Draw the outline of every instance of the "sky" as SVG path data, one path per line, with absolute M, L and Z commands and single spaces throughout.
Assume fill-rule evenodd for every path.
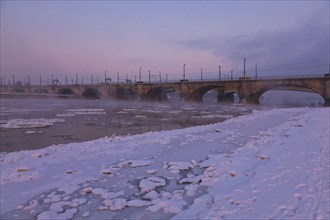
M 62 83 L 66 76 L 70 79 L 75 78 L 76 74 L 86 82 L 91 81 L 91 75 L 104 80 L 105 73 L 115 81 L 119 71 L 120 79 L 139 77 L 140 67 L 142 80 L 147 82 L 149 70 L 153 80 L 158 80 L 161 73 L 163 81 L 167 73 L 168 80 L 182 79 L 184 63 L 187 80 L 201 78 L 201 68 L 204 78 L 217 78 L 220 64 L 222 76 L 229 77 L 232 70 L 234 77 L 243 76 L 243 62 L 245 57 L 247 74 L 254 77 L 256 64 L 258 69 L 258 76 L 301 74 L 323 74 L 329 72 L 329 1 L 1 1 L 1 77 L 7 81 L 14 75 L 16 80 L 26 80 L 29 76 L 32 82 L 39 82 L 40 75 L 43 82 L 52 78 L 58 78 Z

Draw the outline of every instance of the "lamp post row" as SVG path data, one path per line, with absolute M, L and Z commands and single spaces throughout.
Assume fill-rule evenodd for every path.
M 107 77 L 107 70 L 105 70 L 104 77 L 104 82 L 107 83 L 111 82 L 111 78 Z M 54 79 L 53 74 L 51 74 L 51 84 L 58 83 L 60 83 L 59 82 L 58 78 Z M 183 64 L 183 80 L 186 80 L 186 64 Z M 246 58 L 244 58 L 244 63 L 243 76 L 245 79 L 246 75 Z M 219 81 L 222 79 L 221 65 L 218 65 L 219 75 L 218 77 Z M 142 82 L 142 67 L 140 67 L 139 70 L 139 81 L 137 82 Z M 6 76 L 2 77 L 1 78 L 1 85 L 5 85 L 6 83 Z M 255 65 L 255 78 L 259 77 L 258 76 L 258 67 L 256 63 Z M 77 84 L 79 84 L 79 73 L 76 73 L 75 82 Z M 151 73 L 149 69 L 148 71 L 148 80 L 150 84 L 151 82 Z M 159 73 L 159 82 L 162 82 L 162 74 L 160 70 Z M 94 84 L 94 76 L 95 75 L 91 74 L 91 84 Z M 12 78 L 12 85 L 15 85 L 15 75 L 13 75 Z M 117 72 L 117 82 L 119 85 L 120 81 L 119 76 L 119 72 Z M 201 82 L 203 79 L 203 70 L 201 67 Z M 66 74 L 65 82 L 66 86 L 68 83 L 68 77 Z M 232 69 L 230 75 L 231 81 L 233 78 L 233 70 Z M 42 76 L 40 76 L 39 80 L 39 84 L 42 85 Z M 126 82 L 129 82 L 128 76 L 126 73 Z M 27 82 L 29 85 L 30 81 L 30 77 L 29 76 Z M 99 79 L 97 75 L 97 84 L 99 84 Z M 166 80 L 165 80 L 167 83 L 168 74 L 166 74 Z M 71 82 L 73 85 L 73 79 L 71 76 Z M 83 84 L 83 76 L 81 79 L 81 83 Z M 48 77 L 47 83 L 49 84 L 49 79 Z M 135 77 L 135 83 L 136 81 L 136 75 Z M 10 83 L 10 79 L 9 81 L 8 85 Z

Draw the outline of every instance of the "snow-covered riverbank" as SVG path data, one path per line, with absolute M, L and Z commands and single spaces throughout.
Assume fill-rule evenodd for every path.
M 243 116 L 212 125 L 123 137 L 110 137 L 87 142 L 53 146 L 41 150 L 17 152 L 1 155 L 1 218 L 34 218 L 43 219 L 92 218 L 132 218 L 136 219 L 157 218 L 193 219 L 229 218 L 242 219 L 246 218 L 279 219 L 329 219 L 329 165 L 329 126 L 330 108 L 292 108 L 260 111 L 255 111 L 250 115 Z

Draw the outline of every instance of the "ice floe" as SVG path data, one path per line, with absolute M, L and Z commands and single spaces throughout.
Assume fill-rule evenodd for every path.
M 67 108 L 66 113 L 62 114 L 58 114 L 55 116 L 62 117 L 71 117 L 79 115 L 105 115 L 106 113 L 104 109 L 68 109 Z
M 2 124 L 0 124 L 0 127 L 9 129 L 26 128 L 39 128 L 52 126 L 56 123 L 65 122 L 65 120 L 63 119 L 52 119 L 39 118 L 35 119 L 11 119 Z M 27 134 L 31 134 L 31 131 L 30 133 L 28 132 Z

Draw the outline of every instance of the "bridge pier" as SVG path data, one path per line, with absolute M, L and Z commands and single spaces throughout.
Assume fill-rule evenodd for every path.
M 225 89 L 224 87 L 220 87 L 216 90 L 218 91 L 217 100 L 218 103 L 234 103 L 234 93 L 232 92 L 227 92 L 226 94 Z
M 251 94 L 245 99 L 247 99 L 247 103 L 250 104 L 254 104 L 259 105 L 260 104 L 259 101 L 259 97 L 261 97 L 255 94 Z
M 217 101 L 220 103 L 234 103 L 234 94 L 232 93 L 227 93 L 225 94 L 218 94 Z
M 330 98 L 327 99 L 326 98 L 323 106 L 326 107 L 330 107 Z
M 259 101 L 259 96 L 255 94 L 251 94 L 249 95 L 239 95 L 240 99 L 239 103 L 250 104 L 254 105 L 258 105 L 260 104 Z
M 150 89 L 148 92 L 148 93 L 142 95 L 141 98 L 144 100 L 159 101 L 163 101 L 168 99 L 167 96 L 166 90 L 165 92 L 161 87 L 155 87 L 157 88 Z

